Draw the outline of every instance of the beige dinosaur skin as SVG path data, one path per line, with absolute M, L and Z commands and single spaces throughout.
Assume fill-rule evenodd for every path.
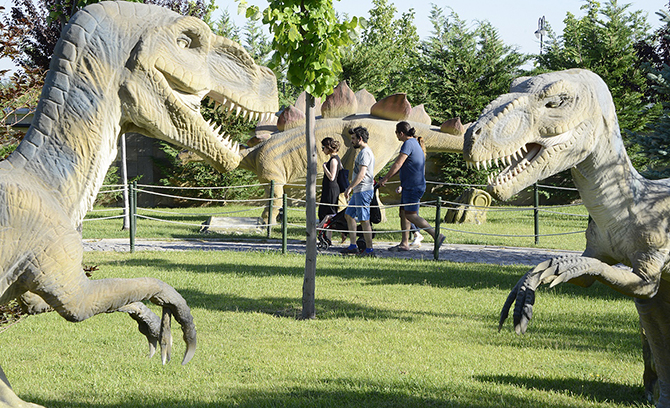
M 24 140 L 13 154 L 0 164 L 0 260 L 1 264 L 0 303 L 22 296 L 27 312 L 36 313 L 52 309 L 70 321 L 81 321 L 96 314 L 115 311 L 129 313 L 149 341 L 152 355 L 159 340 L 164 365 L 171 357 L 171 315 L 181 325 L 186 346 L 183 365 L 193 357 L 196 344 L 196 330 L 187 302 L 168 284 L 153 278 L 89 280 L 81 267 L 83 251 L 80 235 L 76 229 L 96 196 L 110 163 L 115 159 L 118 136 L 131 130 L 194 150 L 221 171 L 236 167 L 239 161 L 239 147 L 212 130 L 199 114 L 200 100 L 207 95 L 219 103 L 254 117 L 263 116 L 277 110 L 276 79 L 270 71 L 257 65 L 239 45 L 211 33 L 206 24 L 195 18 L 181 16 L 164 8 L 136 3 L 104 2 L 86 7 L 71 19 L 58 42 L 34 120 Z M 0 385 L 0 407 L 35 406 L 19 400 L 5 380 Z M 143 304 L 145 299 L 163 307 L 163 321 Z
M 650 345 L 658 377 L 659 396 L 656 407 L 670 407 L 670 277 L 670 234 L 670 180 L 646 180 L 634 169 L 626 153 L 619 129 L 615 109 L 608 88 L 601 78 L 589 71 L 576 69 L 519 79 L 513 85 L 510 93 L 499 97 L 486 108 L 476 123 L 467 131 L 464 152 L 466 161 L 480 166 L 502 161 L 512 165 L 490 177 L 488 191 L 500 199 L 506 199 L 536 181 L 570 168 L 576 185 L 591 217 L 586 234 L 587 246 L 582 256 L 566 256 L 546 261 L 527 273 L 512 290 L 501 312 L 500 327 L 504 322 L 512 305 L 516 302 L 513 315 L 517 333 L 524 333 L 531 318 L 536 289 L 541 284 L 556 285 L 565 281 L 585 287 L 599 281 L 624 294 L 634 297 L 641 323 Z M 628 265 L 632 270 L 610 266 L 618 263 Z
M 277 201 L 273 205 L 274 210 L 281 207 L 281 196 L 284 190 L 284 185 L 290 183 L 304 184 L 306 179 L 307 159 L 304 125 L 281 132 L 275 133 L 267 140 L 260 144 L 240 152 L 243 157 L 240 163 L 240 167 L 254 172 L 262 183 L 268 183 L 274 179 L 275 187 L 273 195 Z M 385 165 L 398 154 L 402 143 L 398 141 L 395 135 L 395 128 L 397 121 L 384 119 L 365 114 L 359 114 L 340 118 L 318 118 L 315 122 L 315 131 L 317 144 L 325 137 L 331 137 L 341 142 L 341 147 L 339 153 L 345 167 L 351 169 L 357 152 L 352 146 L 348 131 L 358 126 L 365 126 L 370 134 L 368 145 L 372 148 L 375 155 L 375 174 L 382 170 Z M 439 127 L 430 126 L 422 123 L 409 121 L 416 130 L 416 135 L 424 138 L 428 152 L 463 152 L 463 136 L 450 134 L 441 132 Z M 328 159 L 319 149 L 317 162 L 322 163 Z M 269 187 L 267 191 L 269 198 Z

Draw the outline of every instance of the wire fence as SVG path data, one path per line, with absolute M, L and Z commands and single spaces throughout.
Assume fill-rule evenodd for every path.
M 198 213 L 198 216 L 219 217 L 237 217 L 248 220 L 249 224 L 239 223 L 234 224 L 241 229 L 252 229 L 264 231 L 270 239 L 273 227 L 280 227 L 284 253 L 286 244 L 288 227 L 306 231 L 306 224 L 288 223 L 289 211 L 303 211 L 307 201 L 302 199 L 290 198 L 285 194 L 281 197 L 282 203 L 279 208 L 274 208 L 279 197 L 271 196 L 275 186 L 271 183 L 237 186 L 195 187 L 170 187 L 130 183 L 127 188 L 128 204 L 123 206 L 121 215 L 101 215 L 105 213 L 119 212 L 119 208 L 108 208 L 92 210 L 94 217 L 86 218 L 85 223 L 124 218 L 124 229 L 129 230 L 130 250 L 133 252 L 138 219 L 191 228 L 196 227 L 202 231 L 208 227 L 201 222 L 190 222 L 173 218 L 193 216 L 192 212 L 169 211 L 153 208 L 138 207 L 137 194 L 152 195 L 156 197 L 192 202 L 196 205 L 211 204 L 244 206 L 246 208 L 221 211 L 221 206 L 214 212 Z M 553 237 L 563 235 L 584 234 L 584 229 L 562 232 L 539 233 L 540 227 L 538 214 L 542 213 L 559 215 L 564 217 L 587 218 L 588 214 L 560 211 L 566 208 L 582 206 L 581 204 L 573 204 L 549 206 L 540 206 L 537 201 L 533 206 L 518 207 L 502 206 L 480 206 L 452 201 L 445 201 L 439 199 L 418 202 L 422 208 L 435 211 L 435 237 L 439 234 L 440 230 L 476 236 L 514 238 L 534 238 L 536 245 L 541 237 Z M 507 212 L 532 212 L 534 216 L 534 234 L 517 234 L 470 231 L 464 228 L 446 227 L 441 222 L 448 210 L 466 211 Z M 192 197 L 172 193 L 181 190 L 211 190 L 269 187 L 270 198 L 238 199 L 219 199 Z M 99 194 L 117 194 L 126 190 L 122 184 L 103 186 Z M 326 227 L 322 221 L 317 227 L 319 235 L 326 231 L 347 234 L 347 228 Z M 279 221 L 274 217 L 238 217 L 246 213 L 257 213 L 261 210 L 267 214 L 280 213 Z M 481 188 L 485 186 L 447 183 L 427 182 L 437 186 L 452 186 Z M 536 199 L 538 189 L 556 189 L 577 191 L 574 189 L 542 185 L 534 185 Z M 402 229 L 374 230 L 374 234 L 395 234 L 403 232 Z M 384 211 L 412 204 L 383 204 L 378 207 Z M 291 187 L 305 187 L 297 185 L 287 185 Z M 296 220 L 301 217 L 289 217 Z

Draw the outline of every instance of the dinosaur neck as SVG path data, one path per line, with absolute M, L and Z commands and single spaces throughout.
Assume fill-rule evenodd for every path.
M 257 170 L 257 160 L 259 149 L 261 144 L 255 146 L 240 150 L 240 155 L 242 158 L 238 167 L 244 169 L 254 172 L 258 171 Z
M 72 220 L 74 226 L 78 226 L 93 202 L 103 182 L 107 169 L 116 156 L 117 142 L 120 131 L 120 99 L 109 90 L 115 88 L 107 86 L 115 75 L 108 72 L 78 72 L 74 74 L 52 64 L 42 94 L 33 122 L 24 139 L 17 149 L 2 166 L 23 173 L 22 177 L 30 178 L 35 183 L 43 183 L 44 189 L 52 193 Z
M 627 155 L 617 126 L 608 133 L 610 137 L 595 144 L 596 148 L 584 161 L 572 169 L 573 178 L 584 203 L 593 219 L 600 228 L 610 230 L 616 230 L 628 224 L 621 222 L 635 212 L 636 197 L 644 187 L 645 181 L 634 168 Z

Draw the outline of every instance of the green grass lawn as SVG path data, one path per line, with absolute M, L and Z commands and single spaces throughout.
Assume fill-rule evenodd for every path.
M 487 221 L 481 225 L 467 224 L 441 224 L 442 231 L 447 237 L 449 243 L 462 244 L 499 245 L 577 250 L 583 250 L 585 246 L 585 237 L 583 232 L 587 226 L 586 209 L 582 206 L 559 208 L 547 208 L 552 212 L 542 211 L 539 216 L 540 232 L 540 242 L 536 245 L 534 239 L 534 217 L 532 211 L 518 211 L 513 207 L 489 209 Z M 233 234 L 199 234 L 200 226 L 209 216 L 260 217 L 264 208 L 233 205 L 221 207 L 170 209 L 160 208 L 148 210 L 139 209 L 139 214 L 144 217 L 158 218 L 163 221 L 143 218 L 138 219 L 136 238 L 182 239 L 257 239 L 267 237 L 266 233 L 256 234 L 240 231 Z M 123 224 L 121 219 L 95 220 L 105 217 L 122 214 L 121 209 L 111 211 L 89 212 L 83 227 L 83 238 L 128 238 L 128 232 L 120 230 Z M 290 207 L 288 211 L 288 223 L 287 234 L 289 239 L 305 240 L 305 209 L 301 207 Z M 399 231 L 399 220 L 397 207 L 389 207 L 386 212 L 386 221 L 374 226 L 376 231 Z M 376 240 L 388 242 L 400 241 L 400 232 L 377 233 Z M 435 225 L 435 208 L 425 207 L 420 210 L 420 214 L 433 226 Z M 281 227 L 273 227 L 271 239 L 281 239 Z M 430 237 L 426 234 L 426 242 L 431 242 Z
M 132 320 L 120 313 L 97 316 L 79 324 L 69 323 L 53 313 L 29 317 L 1 334 L 0 361 L 16 392 L 24 399 L 51 407 L 473 407 L 646 407 L 641 382 L 643 369 L 637 315 L 632 301 L 601 285 L 586 289 L 566 285 L 538 291 L 534 318 L 526 336 L 516 336 L 509 322 L 500 333 L 496 330 L 499 310 L 508 292 L 528 267 L 385 259 L 359 259 L 319 256 L 316 286 L 316 320 L 300 321 L 304 256 L 271 253 L 175 252 L 103 253 L 85 253 L 85 264 L 99 266 L 92 278 L 153 276 L 172 284 L 190 303 L 198 330 L 198 350 L 188 366 L 180 366 L 184 346 L 179 329 L 175 327 L 174 361 L 163 367 L 158 356 L 146 359 L 147 345 Z

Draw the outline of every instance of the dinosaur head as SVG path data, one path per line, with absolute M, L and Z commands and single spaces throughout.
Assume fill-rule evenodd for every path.
M 488 191 L 499 199 L 505 200 L 537 181 L 577 165 L 589 156 L 599 142 L 598 135 L 602 134 L 603 126 L 618 126 L 610 93 L 601 78 L 589 71 L 577 69 L 517 79 L 512 85 L 510 93 L 500 96 L 486 107 L 476 123 L 468 129 L 465 139 L 464 156 L 469 166 L 488 168 L 501 163 L 504 167 L 498 174 L 492 173 L 488 180 Z
M 144 20 L 138 40 L 133 44 L 125 68 L 120 93 L 125 131 L 134 131 L 178 145 L 198 154 L 220 171 L 226 171 L 236 168 L 240 161 L 239 146 L 202 118 L 199 112 L 202 98 L 208 97 L 214 101 L 217 108 L 253 119 L 263 118 L 278 110 L 276 78 L 270 69 L 256 65 L 245 49 L 233 41 L 214 35 L 205 23 L 193 17 L 183 17 L 166 9 L 141 4 L 127 3 L 123 7 L 151 7 L 152 11 Z

